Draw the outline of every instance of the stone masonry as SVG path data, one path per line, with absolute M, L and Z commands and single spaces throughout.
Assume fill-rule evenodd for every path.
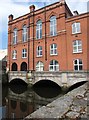
M 89 82 L 88 82 L 83 85 L 69 92 L 63 96 L 55 100 L 51 103 L 50 103 L 46 106 L 44 106 L 40 108 L 36 111 L 30 115 L 29 115 L 23 120 L 30 119 L 45 120 L 47 118 L 52 118 L 50 119 L 54 118 L 58 120 L 60 119 L 65 120 L 78 120 L 76 119 L 81 120 L 79 119 L 84 120 L 89 120 L 89 89 L 88 85 L 89 87 Z

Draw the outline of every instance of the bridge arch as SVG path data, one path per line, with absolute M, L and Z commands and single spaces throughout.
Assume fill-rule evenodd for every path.
M 13 71 L 17 71 L 18 69 L 18 67 L 16 63 L 15 62 L 13 63 L 12 64 L 11 70 Z
M 56 83 L 51 80 L 47 80 L 43 79 L 44 80 L 41 80 L 37 82 L 32 86 L 34 87 L 32 87 L 36 94 L 40 96 L 40 97 L 47 98 L 52 98 L 56 97 L 62 92 L 62 88 Z
M 78 82 L 74 84 L 70 87 L 69 88 L 67 92 L 68 92 L 76 88 L 77 88 L 87 82 L 89 81 L 80 81 L 82 82 Z
M 22 62 L 21 65 L 20 70 L 23 71 L 27 71 L 27 63 L 26 62 Z
M 58 87 L 60 87 L 61 90 L 61 88 L 57 83 L 52 80 L 48 79 L 42 79 L 36 82 L 35 83 L 33 86 L 37 86 L 38 85 L 43 84 L 43 86 L 48 85 L 48 86 L 52 85 Z
M 25 92 L 27 89 L 27 83 L 21 79 L 19 79 L 15 78 L 17 79 L 12 79 L 9 84 L 10 90 L 15 93 L 17 94 L 21 94 Z
M 27 86 L 27 84 L 23 79 L 17 78 L 15 78 L 11 80 L 10 83 L 11 84 L 15 84 L 19 85 L 22 84 L 26 84 Z

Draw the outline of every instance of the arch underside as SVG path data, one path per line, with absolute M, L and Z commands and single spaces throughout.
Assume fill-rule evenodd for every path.
M 54 81 L 49 79 L 42 79 L 37 81 L 33 84 L 35 85 L 37 84 L 41 84 L 42 83 L 45 87 L 45 83 L 47 85 L 48 84 L 49 86 L 52 82 L 55 86 L 60 87 L 62 86 L 60 85 Z
M 24 79 L 18 78 L 14 78 L 9 82 L 12 83 L 16 83 L 17 84 L 22 83 L 25 84 L 23 83 L 27 84 L 26 81 L 22 80 Z

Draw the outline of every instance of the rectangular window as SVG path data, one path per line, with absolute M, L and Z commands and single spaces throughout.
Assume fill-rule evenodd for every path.
M 37 49 L 37 57 L 41 57 L 42 55 L 42 46 L 38 46 Z
M 50 47 L 50 55 L 57 55 L 57 44 L 51 44 Z
M 72 26 L 72 34 L 76 34 L 81 32 L 80 27 L 80 23 L 78 21 L 77 23 L 73 23 Z
M 23 49 L 22 52 L 22 58 L 27 58 L 27 49 Z
M 17 57 L 17 51 L 15 50 L 13 50 L 12 57 L 12 59 L 16 59 Z
M 81 53 L 82 51 L 82 41 L 80 40 L 76 40 L 74 41 L 73 42 L 73 53 Z

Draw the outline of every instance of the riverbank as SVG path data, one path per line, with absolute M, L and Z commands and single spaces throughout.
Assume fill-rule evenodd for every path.
M 88 82 L 83 85 L 69 92 L 65 95 L 55 100 L 51 103 L 46 106 L 44 106 L 38 109 L 38 110 L 31 114 L 27 116 L 24 120 L 31 119 L 41 119 L 39 120 L 46 118 L 52 118 L 68 120 L 75 120 L 79 118 L 81 118 L 83 120 L 88 120 L 89 118 L 89 107 L 88 109 L 89 103 L 89 82 Z

